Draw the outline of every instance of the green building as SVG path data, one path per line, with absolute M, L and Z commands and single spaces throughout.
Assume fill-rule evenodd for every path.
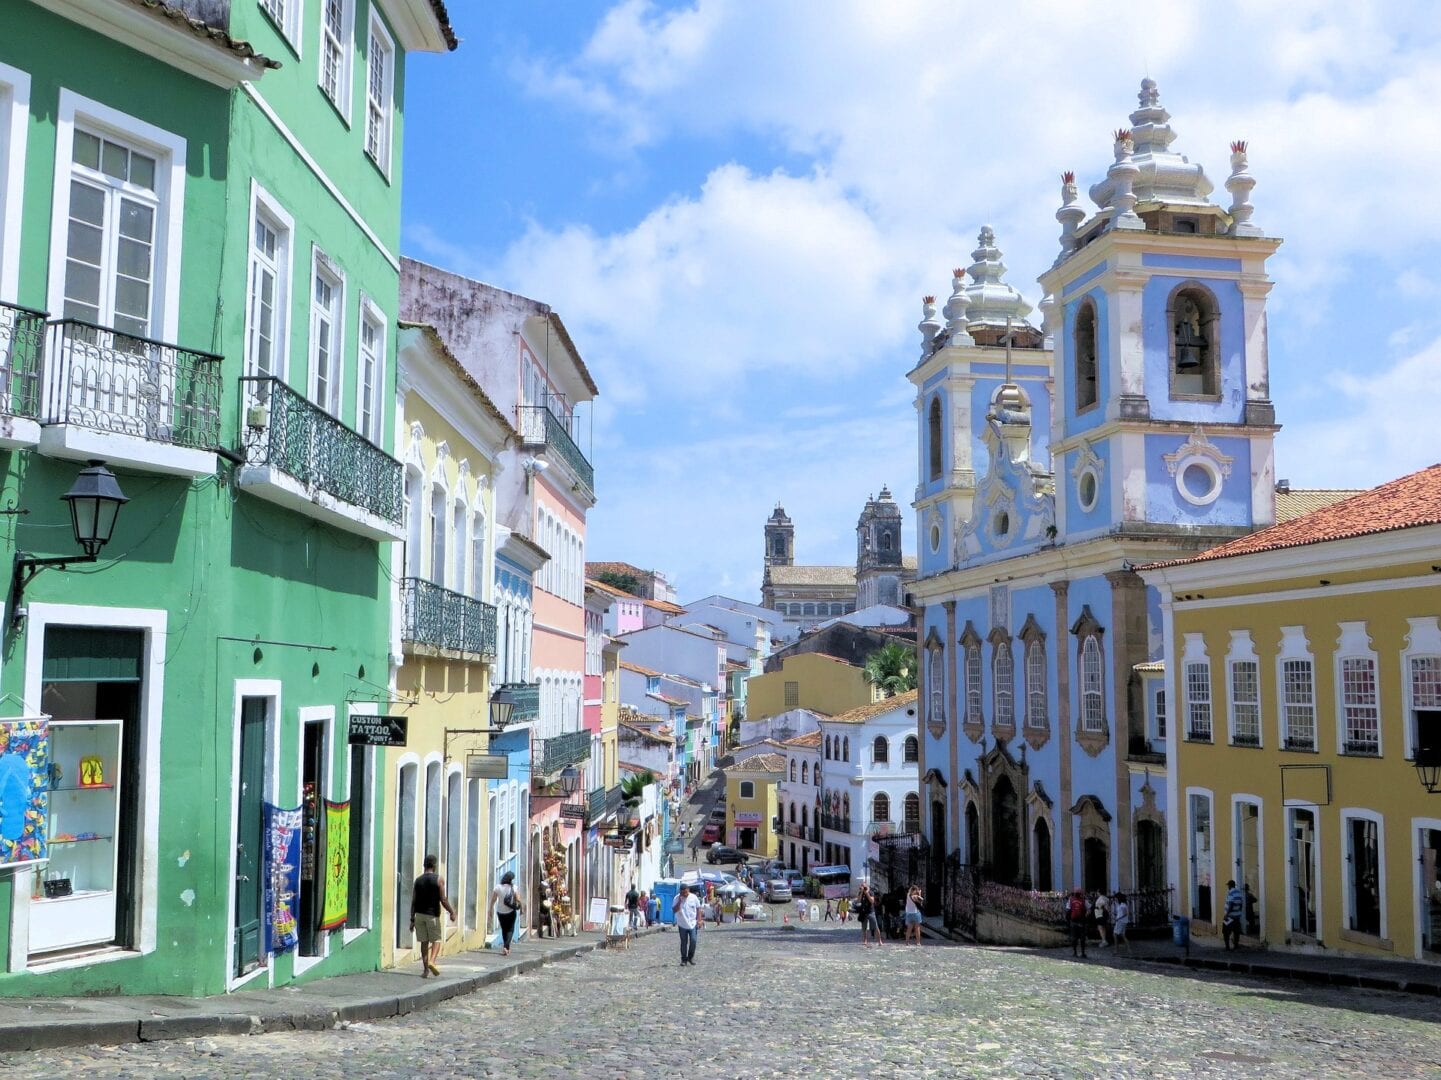
M 49 716 L 47 861 L 0 868 L 0 994 L 151 993 L 202 995 L 377 968 L 380 955 L 378 752 L 349 742 L 352 715 L 387 711 L 390 678 L 391 546 L 403 538 L 402 466 L 393 458 L 402 115 L 406 55 L 456 47 L 441 0 L 0 0 L 0 508 L 0 543 L 24 559 L 82 556 L 64 496 L 89 460 L 104 460 L 128 498 L 95 561 L 18 571 L 4 610 L 0 717 Z M 282 876 L 267 853 L 265 805 L 301 811 Z M 285 945 L 285 913 L 294 916 L 294 947 Z

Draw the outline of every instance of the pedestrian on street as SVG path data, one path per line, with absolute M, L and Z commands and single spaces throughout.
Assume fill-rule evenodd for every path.
M 438 957 L 442 940 L 442 926 L 440 914 L 442 907 L 449 914 L 452 921 L 456 921 L 456 912 L 447 898 L 444 880 L 438 873 L 438 857 L 429 853 L 423 860 L 423 873 L 414 880 L 411 908 L 410 925 L 420 945 L 423 978 L 441 974 L 435 962 Z
M 832 899 L 828 897 L 826 900 L 823 921 L 836 921 L 836 915 Z
M 703 921 L 698 897 L 691 893 L 689 885 L 681 885 L 673 904 L 673 912 L 679 936 L 681 966 L 689 965 L 693 966 L 699 928 Z
M 918 947 L 921 943 L 921 929 L 923 896 L 918 884 L 912 884 L 907 894 L 905 905 L 905 937 Z
M 851 905 L 851 901 L 848 896 L 844 896 L 839 899 L 837 906 L 837 912 L 840 922 L 847 923 Z
M 633 880 L 625 897 L 625 905 L 627 913 L 629 930 L 634 931 L 640 926 L 640 895 Z
M 862 947 L 870 947 L 871 938 L 874 937 L 874 943 L 878 948 L 882 943 L 874 899 L 867 884 L 862 884 L 855 903 L 855 911 L 862 930 L 861 939 Z
M 639 906 L 641 918 L 639 924 L 643 927 L 649 926 L 650 922 L 649 914 L 650 910 L 650 899 L 647 891 L 641 891 L 639 899 Z
M 1066 906 L 1066 915 L 1074 957 L 1086 958 L 1086 948 L 1088 907 L 1083 890 L 1080 886 L 1075 886 Z
M 1092 909 L 1092 914 L 1099 941 L 1097 946 L 1103 948 L 1108 946 L 1108 934 L 1110 919 L 1110 901 L 1103 889 L 1099 890 L 1094 897 Z
M 553 904 L 548 883 L 542 881 L 539 887 L 538 935 L 543 939 L 549 931 L 551 937 L 558 937 L 558 932 L 552 921 Z
M 1126 953 L 1130 954 L 1128 931 L 1131 918 L 1130 908 L 1124 893 L 1118 891 L 1114 896 L 1111 909 L 1113 944 L 1118 953 L 1124 945 Z
M 1222 922 L 1223 943 L 1226 951 L 1236 951 L 1239 946 L 1246 903 L 1245 895 L 1234 880 L 1228 880 Z
M 494 889 L 490 898 L 487 923 L 490 927 L 498 919 L 502 937 L 502 955 L 508 955 L 513 941 L 517 918 L 523 907 L 518 891 L 514 887 L 515 874 L 508 870 L 501 878 L 501 884 Z

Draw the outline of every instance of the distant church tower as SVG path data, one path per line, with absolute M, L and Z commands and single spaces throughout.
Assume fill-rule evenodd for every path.
M 882 487 L 879 497 L 869 498 L 857 522 L 857 560 L 856 564 L 857 608 L 864 608 L 878 604 L 901 605 L 902 599 L 901 510 L 893 499 L 888 487 Z
M 794 527 L 779 501 L 765 526 L 765 553 L 764 566 L 791 566 L 794 562 Z

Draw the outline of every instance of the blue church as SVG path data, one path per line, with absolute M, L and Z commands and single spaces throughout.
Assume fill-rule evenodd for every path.
M 1114 161 L 1089 191 L 1095 213 L 1081 205 L 1073 173 L 1062 174 L 1060 254 L 1041 278 L 1040 326 L 1030 320 L 1032 308 L 1006 277 L 993 230 L 982 227 L 970 267 L 956 270 L 944 308 L 925 298 L 920 361 L 908 375 L 917 391 L 919 482 L 914 503 L 920 559 L 914 594 L 925 613 L 921 631 L 923 830 L 936 871 L 949 854 L 977 867 L 987 879 L 1039 889 L 1164 889 L 1168 823 L 1178 821 L 1176 795 L 1166 785 L 1168 716 L 1161 673 L 1163 619 L 1158 597 L 1133 567 L 1199 551 L 1275 522 L 1274 409 L 1270 399 L 1266 334 L 1267 260 L 1280 244 L 1253 223 L 1245 143 L 1231 144 L 1230 207 L 1217 204 L 1204 169 L 1171 148 L 1176 137 L 1154 81 L 1146 79 L 1128 127 L 1114 133 Z

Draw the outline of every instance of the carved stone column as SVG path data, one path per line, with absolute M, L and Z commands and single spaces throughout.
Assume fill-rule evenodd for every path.
M 1072 804 L 1071 756 L 1074 736 L 1071 723 L 1069 621 L 1068 595 L 1069 581 L 1050 582 L 1056 602 L 1056 647 L 1053 651 L 1056 668 L 1057 702 L 1056 730 L 1058 738 L 1059 786 L 1059 818 L 1057 822 L 1061 843 L 1061 877 L 1058 885 L 1065 892 L 1075 883 L 1072 826 L 1069 808 Z

